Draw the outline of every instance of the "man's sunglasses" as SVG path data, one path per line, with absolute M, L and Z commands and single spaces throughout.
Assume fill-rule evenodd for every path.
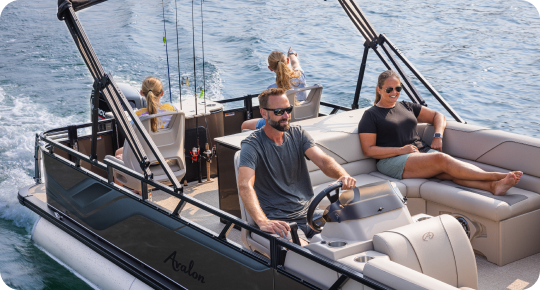
M 391 93 L 394 89 L 394 88 L 390 87 L 387 87 L 385 91 L 387 92 L 385 93 Z M 398 93 L 399 92 L 403 89 L 402 88 L 401 86 L 399 86 L 395 87 L 395 89 Z
M 274 109 L 262 108 L 268 111 L 273 111 L 276 116 L 280 116 L 284 114 L 286 111 L 290 115 L 293 109 L 293 106 L 291 106 L 287 108 L 282 108 Z

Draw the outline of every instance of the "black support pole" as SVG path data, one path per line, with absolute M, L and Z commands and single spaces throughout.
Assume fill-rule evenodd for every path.
M 105 73 L 94 51 L 72 6 L 67 6 L 59 10 L 58 18 L 65 22 L 81 55 L 94 79 L 95 87 L 95 92 L 94 109 L 97 109 L 98 105 L 99 94 L 103 95 L 115 118 L 117 120 L 121 130 L 125 133 L 127 141 L 141 167 L 145 177 L 150 181 L 153 177 L 149 169 L 148 157 L 134 129 L 138 130 L 140 137 L 154 155 L 173 186 L 175 193 L 182 194 L 183 189 L 179 182 L 152 140 L 133 111 L 130 110 L 130 105 L 125 97 L 114 81 L 111 75 Z M 95 147 L 97 142 L 97 135 L 98 125 L 97 112 L 92 116 L 93 126 L 91 156 L 91 160 L 95 160 L 97 151 Z M 132 119 L 133 125 L 129 124 L 128 116 Z M 123 106 L 127 109 L 125 112 Z
M 462 123 L 466 123 L 459 115 L 446 101 L 432 86 L 425 78 L 412 64 L 401 52 L 384 34 L 385 41 L 390 49 L 396 54 L 407 67 L 416 77 L 424 86 L 439 102 L 450 114 L 456 121 Z
M 369 44 L 367 40 L 364 44 L 364 50 L 358 78 L 355 94 L 352 106 L 351 105 L 352 109 L 358 109 L 359 107 L 359 99 L 361 91 L 361 88 L 363 81 L 366 65 L 369 49 Z
M 357 4 L 355 0 L 338 0 L 347 15 L 369 45 L 368 47 L 373 49 L 387 69 L 393 69 L 401 75 L 403 90 L 408 95 L 412 102 L 428 106 L 422 97 L 393 54 L 395 54 L 401 61 L 414 75 L 439 102 L 455 120 L 462 123 L 466 123 L 446 101 L 429 83 L 410 62 L 405 57 L 397 47 L 391 43 L 384 34 L 378 35 L 376 31 L 367 18 L 364 13 Z M 352 106 L 353 110 L 357 108 L 363 79 L 363 73 L 362 69 L 365 68 L 366 51 L 364 51 L 364 55 L 355 93 L 355 97 Z M 390 60 L 390 63 L 386 58 L 387 56 Z
M 400 64 L 397 61 L 389 50 L 385 42 L 386 40 L 385 36 L 382 34 L 379 38 L 379 42 L 380 46 L 385 54 L 386 54 L 401 77 L 403 82 L 405 83 L 410 90 L 410 92 L 419 103 L 424 106 L 427 106 L 425 102 L 410 79 L 404 71 Z

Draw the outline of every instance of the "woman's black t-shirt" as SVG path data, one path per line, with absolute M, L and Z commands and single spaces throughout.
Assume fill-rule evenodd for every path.
M 358 133 L 373 133 L 377 134 L 376 139 L 376 146 L 385 147 L 402 147 L 410 144 L 416 146 L 420 152 L 427 152 L 430 148 L 420 137 L 417 131 L 417 118 L 420 113 L 422 106 L 420 105 L 405 101 L 401 101 L 396 103 L 393 108 L 382 108 L 374 106 L 365 111 L 358 126 Z

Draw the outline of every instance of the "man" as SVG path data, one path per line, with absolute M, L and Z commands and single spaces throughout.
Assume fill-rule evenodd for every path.
M 343 190 L 354 188 L 356 184 L 356 180 L 349 176 L 345 170 L 333 159 L 316 146 L 310 135 L 299 126 L 290 125 L 290 114 L 292 110 L 284 89 L 272 88 L 264 91 L 259 95 L 260 112 L 266 123 L 260 130 L 256 130 L 248 137 L 242 141 L 238 177 L 239 194 L 247 211 L 261 230 L 285 237 L 290 229 L 288 222 L 296 222 L 301 230 L 298 232 L 303 244 L 316 233 L 307 224 L 306 216 L 310 199 L 314 196 L 306 162 L 304 155 L 318 166 L 326 175 L 343 182 Z

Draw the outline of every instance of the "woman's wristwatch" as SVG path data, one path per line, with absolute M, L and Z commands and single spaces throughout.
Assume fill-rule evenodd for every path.
M 443 134 L 439 133 L 435 133 L 434 136 L 434 138 L 441 138 L 442 139 L 443 138 Z
M 293 51 L 289 51 L 288 54 L 289 55 L 295 54 L 293 55 L 297 56 L 297 53 Z

